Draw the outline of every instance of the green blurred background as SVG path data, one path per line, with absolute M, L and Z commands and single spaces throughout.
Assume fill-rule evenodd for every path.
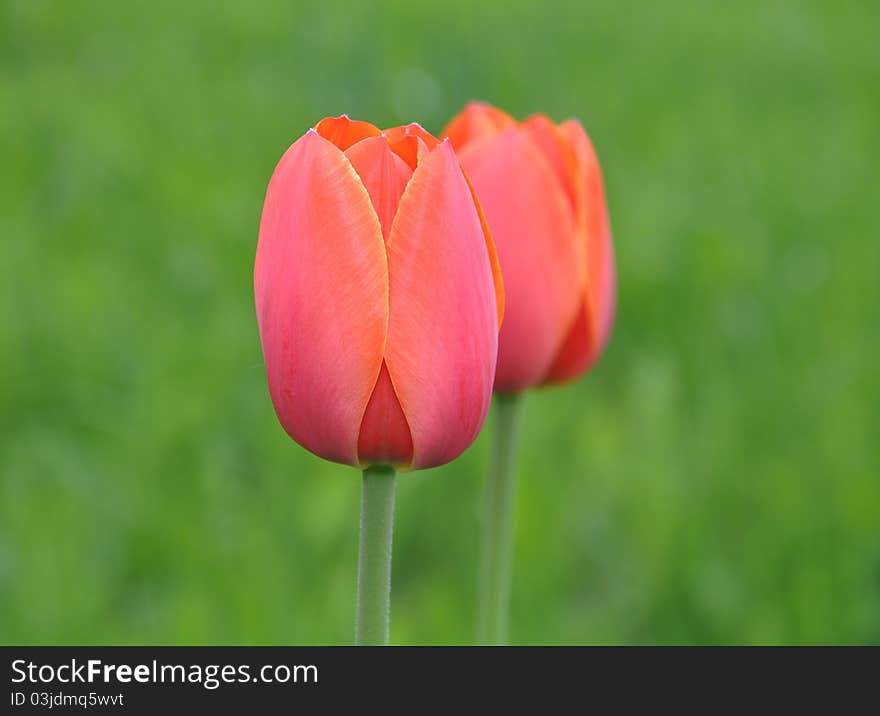
M 266 388 L 252 299 L 252 270 L 261 206 L 269 176 L 284 149 L 321 116 L 345 112 L 387 126 L 417 119 L 435 133 L 469 99 L 487 99 L 519 116 L 538 111 L 583 119 L 604 163 L 619 265 L 620 307 L 611 346 L 595 371 L 576 385 L 529 395 L 522 456 L 511 635 L 515 643 L 880 643 L 880 288 L 878 165 L 880 154 L 880 4 L 873 2 L 470 2 L 306 3 L 0 2 L 0 291 L 0 640 L 4 643 L 346 643 L 352 639 L 360 482 L 355 470 L 317 460 L 289 440 L 276 421 Z M 480 508 L 488 441 L 485 433 L 456 464 L 400 478 L 395 541 L 392 642 L 467 643 L 472 638 Z

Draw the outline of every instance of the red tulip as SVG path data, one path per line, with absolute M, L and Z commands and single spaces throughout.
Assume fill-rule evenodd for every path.
M 449 141 L 439 141 L 416 124 L 385 130 L 344 117 L 323 119 L 290 147 L 279 162 L 270 181 L 263 210 L 254 273 L 256 309 L 271 398 L 282 426 L 296 442 L 323 458 L 356 466 L 387 464 L 399 468 L 425 468 L 449 462 L 470 445 L 482 427 L 490 401 L 497 354 L 498 327 L 503 309 L 503 293 L 493 244 L 479 206 Z
M 529 387 L 574 379 L 588 370 L 598 358 L 609 337 L 615 311 L 615 269 L 602 176 L 596 155 L 583 127 L 574 119 L 556 125 L 543 114 L 518 123 L 505 113 L 484 103 L 471 103 L 442 132 L 452 142 L 478 194 L 496 242 L 506 290 L 505 322 L 500 334 L 495 389 L 500 392 L 517 392 Z

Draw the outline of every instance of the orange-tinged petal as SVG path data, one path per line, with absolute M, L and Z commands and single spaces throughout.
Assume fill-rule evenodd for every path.
M 388 143 L 391 150 L 407 163 L 407 164 L 413 171 L 418 165 L 430 152 L 426 143 L 420 136 L 412 135 L 397 135 L 392 138 L 387 138 Z
M 351 146 L 345 153 L 367 190 L 382 227 L 383 236 L 387 240 L 398 204 L 405 188 L 412 174 L 412 170 L 407 163 L 391 150 L 382 135 L 364 139 Z
M 601 170 L 593 146 L 579 122 L 570 119 L 559 127 L 570 143 L 577 160 L 576 182 L 579 192 L 581 230 L 586 246 L 586 283 L 582 309 L 579 313 L 547 378 L 547 382 L 560 382 L 577 377 L 593 365 L 607 344 L 614 318 L 616 299 L 616 276 L 610 225 Z
M 469 143 L 460 154 L 462 163 L 476 190 L 492 231 L 503 275 L 505 296 L 505 312 L 499 340 L 499 353 L 495 387 L 501 392 L 518 391 L 538 384 L 545 378 L 568 330 L 575 318 L 583 292 L 581 258 L 571 206 L 559 185 L 547 160 L 526 131 L 513 126 L 497 134 Z
M 427 149 L 432 150 L 439 144 L 439 140 L 422 127 L 417 123 L 411 123 L 409 124 L 396 127 L 384 130 L 384 134 L 388 140 L 389 144 L 393 145 L 403 140 L 407 137 L 417 137 L 426 143 Z
M 606 340 L 612 323 L 616 293 L 615 264 L 609 216 L 601 168 L 593 146 L 580 123 L 569 119 L 560 126 L 570 141 L 576 157 L 579 170 L 579 180 L 585 207 L 585 219 L 587 239 L 587 283 L 588 301 L 594 315 L 598 320 L 599 334 L 602 341 Z
M 541 150 L 551 167 L 558 181 L 559 185 L 571 202 L 573 212 L 579 199 L 575 185 L 574 176 L 577 170 L 577 161 L 573 150 L 565 134 L 546 115 L 538 114 L 529 118 L 521 125 Z
M 448 137 L 457 151 L 461 150 L 466 144 L 474 139 L 495 134 L 499 131 L 515 124 L 515 120 L 511 116 L 487 103 L 481 102 L 470 102 L 458 115 L 451 120 L 441 133 L 440 137 Z
M 391 381 L 387 365 L 383 362 L 374 390 L 366 409 L 360 431 L 358 443 L 358 456 L 362 465 L 381 464 L 389 464 L 404 470 L 412 462 L 413 446 L 410 430 Z
M 489 406 L 497 352 L 497 310 L 494 284 L 483 228 L 469 188 L 450 143 L 443 142 L 418 166 L 401 200 L 387 246 L 390 287 L 390 300 L 386 363 L 413 438 L 413 468 L 432 467 L 452 460 L 471 444 L 483 424 Z
M 587 371 L 599 356 L 596 347 L 598 343 L 595 333 L 595 327 L 588 318 L 587 301 L 583 301 L 575 320 L 568 332 L 549 372 L 544 382 L 549 385 L 575 379 Z
M 340 149 L 344 151 L 357 142 L 368 137 L 381 135 L 381 130 L 370 123 L 363 121 L 351 120 L 346 114 L 338 117 L 327 117 L 323 119 L 316 125 L 315 130 L 323 137 L 334 144 Z
M 358 465 L 357 445 L 362 419 L 381 367 L 388 318 L 388 275 L 385 247 L 379 223 L 368 194 L 348 159 L 331 143 L 311 130 L 290 147 L 278 164 L 269 185 L 262 215 L 254 275 L 256 310 L 271 397 L 281 423 L 292 438 L 311 451 L 330 460 Z

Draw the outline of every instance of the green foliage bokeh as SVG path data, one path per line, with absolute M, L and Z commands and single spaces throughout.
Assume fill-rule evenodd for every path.
M 582 118 L 603 160 L 618 259 L 620 297 L 613 341 L 596 371 L 576 385 L 529 395 L 521 456 L 511 634 L 515 643 L 880 643 L 880 281 L 880 203 L 876 165 L 880 152 L 880 5 L 873 2 L 577 2 L 196 3 L 18 2 L 0 4 L 0 513 L 0 643 L 348 643 L 352 639 L 360 482 L 356 471 L 312 457 L 284 436 L 268 399 L 253 307 L 252 268 L 262 200 L 273 166 L 289 144 L 323 115 L 345 113 L 386 126 L 417 120 L 435 133 L 469 99 L 488 99 L 520 117 L 536 111 Z M 472 637 L 479 520 L 488 442 L 486 432 L 456 464 L 400 478 L 395 537 L 392 643 L 468 643 Z

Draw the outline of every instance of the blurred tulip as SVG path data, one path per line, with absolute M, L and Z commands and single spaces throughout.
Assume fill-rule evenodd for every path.
M 499 337 L 499 356 L 494 389 L 502 393 L 511 393 L 542 384 L 563 382 L 579 377 L 595 363 L 609 338 L 615 310 L 615 272 L 611 235 L 601 172 L 593 147 L 579 122 L 572 119 L 556 125 L 544 115 L 536 115 L 520 123 L 488 104 L 471 103 L 446 128 L 442 134 L 451 140 L 483 206 L 497 246 L 506 292 L 505 322 Z
M 256 309 L 271 398 L 282 426 L 296 442 L 323 458 L 356 466 L 385 464 L 404 469 L 428 468 L 450 461 L 472 444 L 488 412 L 496 364 L 498 329 L 503 308 L 503 292 L 493 244 L 479 206 L 449 141 L 439 141 L 416 124 L 386 130 L 344 117 L 325 118 L 292 145 L 282 157 L 270 181 L 263 210 L 254 273 Z

